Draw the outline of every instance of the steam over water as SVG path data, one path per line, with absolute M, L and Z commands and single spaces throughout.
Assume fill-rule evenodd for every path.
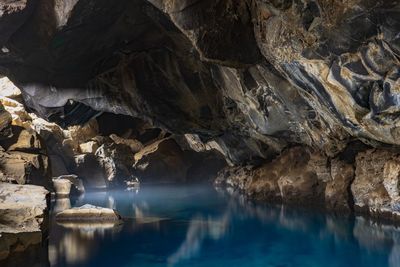
M 163 186 L 144 186 L 137 192 L 120 191 L 87 193 L 80 199 L 73 201 L 73 206 L 79 206 L 87 203 L 117 209 L 122 216 L 129 218 L 123 224 L 115 225 L 111 223 L 73 224 L 59 224 L 53 221 L 50 232 L 49 249 L 50 264 L 54 267 L 79 266 L 94 267 L 183 266 L 220 267 L 229 266 L 320 267 L 361 266 L 366 267 L 395 266 L 400 260 L 400 228 L 377 224 L 361 217 L 351 218 L 335 217 L 317 212 L 280 207 L 251 204 L 237 196 L 233 196 L 206 186 Z M 61 210 L 70 206 L 71 200 L 58 200 L 54 209 Z

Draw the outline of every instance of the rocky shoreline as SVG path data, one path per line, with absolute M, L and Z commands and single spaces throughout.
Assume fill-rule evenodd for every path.
M 362 214 L 372 218 L 388 220 L 394 223 L 399 222 L 400 216 L 398 207 L 399 199 L 399 193 L 397 187 L 399 183 L 399 173 L 400 167 L 399 154 L 391 151 L 371 148 L 358 144 L 359 152 L 355 152 L 355 145 L 352 149 L 352 155 L 344 154 L 332 159 L 321 154 L 309 148 L 299 147 L 290 148 L 272 161 L 258 167 L 249 166 L 245 167 L 228 167 L 221 171 L 215 181 L 215 185 L 242 193 L 249 199 L 267 203 L 280 203 L 299 206 L 309 206 L 335 212 Z

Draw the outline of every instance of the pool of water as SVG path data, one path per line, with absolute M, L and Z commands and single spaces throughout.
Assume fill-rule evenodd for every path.
M 362 267 L 400 266 L 400 229 L 393 226 L 377 224 L 361 217 L 349 218 L 333 216 L 310 210 L 301 210 L 279 206 L 256 205 L 245 201 L 239 197 L 230 195 L 207 186 L 144 186 L 137 192 L 120 191 L 87 193 L 76 201 L 58 200 L 55 204 L 55 212 L 71 206 L 80 206 L 87 203 L 116 209 L 122 216 L 129 218 L 122 224 L 59 224 L 53 220 L 50 230 L 49 247 L 49 256 L 50 266 L 57 267 L 74 266 L 97 267 L 183 266 L 220 267 L 248 266 L 301 267 L 338 267 L 343 266 Z

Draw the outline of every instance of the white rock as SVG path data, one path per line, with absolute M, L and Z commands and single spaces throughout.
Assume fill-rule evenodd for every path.
M 71 181 L 70 181 L 66 179 L 60 179 L 56 178 L 58 179 L 53 179 L 53 183 L 55 191 L 57 196 L 69 196 L 71 189 Z
M 57 221 L 117 221 L 121 220 L 121 216 L 114 210 L 112 209 L 95 206 L 88 204 L 78 207 L 65 210 L 57 214 L 56 217 Z
M 83 143 L 79 145 L 81 153 L 88 154 L 94 154 L 99 147 L 98 143 L 94 141 L 88 141 L 90 142 Z
M 40 228 L 43 222 L 43 219 L 48 207 L 47 202 L 48 191 L 44 187 L 32 185 L 20 185 L 5 183 L 0 183 L 0 233 L 9 233 L 32 232 L 40 231 Z

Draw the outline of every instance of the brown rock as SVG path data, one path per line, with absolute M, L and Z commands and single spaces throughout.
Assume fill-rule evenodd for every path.
M 51 174 L 48 161 L 48 157 L 44 155 L 40 154 L 34 154 L 16 151 L 6 152 L 2 151 L 4 152 L 0 152 L 0 181 L 6 182 L 16 182 L 20 184 L 30 184 L 41 185 L 46 187 L 51 188 L 50 180 Z
M 94 119 L 93 119 L 81 126 L 80 125 L 68 127 L 68 129 L 63 131 L 65 139 L 69 139 L 71 140 L 71 144 L 73 147 L 75 151 L 79 151 L 79 145 L 86 142 L 95 137 L 99 134 L 98 125 L 96 120 Z
M 354 202 L 356 210 L 365 211 L 377 216 L 398 216 L 400 207 L 399 196 L 399 185 L 400 163 L 400 159 L 399 155 L 392 152 L 378 149 L 373 149 L 359 153 L 356 158 L 356 164 L 355 179 L 351 186 L 351 190 L 354 197 Z
M 31 232 L 37 232 L 41 230 L 42 225 L 48 207 L 47 204 L 48 191 L 43 188 L 43 187 L 31 185 L 19 185 L 4 183 L 0 183 L 0 233 L 4 232 L 8 233 Z
M 353 165 L 344 162 L 336 159 L 331 161 L 331 174 L 332 180 L 328 182 L 326 187 L 325 194 L 325 202 L 327 207 L 333 210 L 350 210 L 352 207 L 352 197 L 350 187 L 351 183 L 354 178 L 354 169 Z
M 10 127 L 11 126 L 12 118 L 10 114 L 10 113 L 5 110 L 3 105 L 0 102 L 0 140 L 10 137 L 12 135 L 12 131 Z
M 40 136 L 33 130 L 28 130 L 22 127 L 18 126 L 12 126 L 13 133 L 12 137 L 5 140 L 0 140 L 0 144 L 5 150 L 10 151 L 19 151 L 31 153 L 41 153 L 46 154 L 46 149 L 44 143 Z
M 327 158 L 306 148 L 300 147 L 295 147 L 285 151 L 278 157 L 271 162 L 253 169 L 238 167 L 231 168 L 232 171 L 223 173 L 224 178 L 219 177 L 218 182 L 225 179 L 226 184 L 243 191 L 248 195 L 256 199 L 269 201 L 280 200 L 291 203 L 304 203 L 316 205 L 323 205 L 324 201 L 324 192 L 326 184 L 330 176 L 329 170 L 327 164 Z

